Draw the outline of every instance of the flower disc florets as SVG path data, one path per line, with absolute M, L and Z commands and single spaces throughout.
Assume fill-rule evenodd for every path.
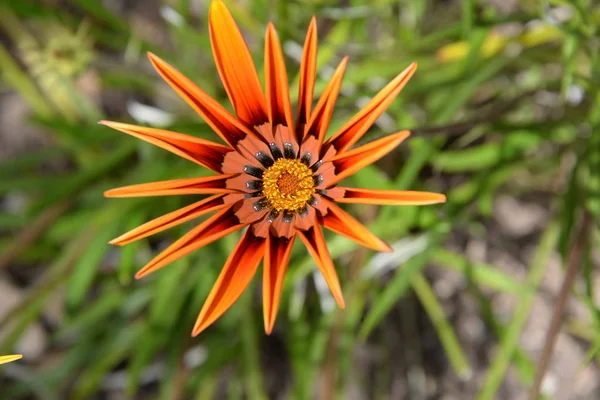
M 278 211 L 288 210 L 289 211 L 297 211 L 303 208 L 315 192 L 315 186 L 313 178 L 313 173 L 307 165 L 297 159 L 279 159 L 263 173 L 263 194 L 268 201 L 270 207 Z

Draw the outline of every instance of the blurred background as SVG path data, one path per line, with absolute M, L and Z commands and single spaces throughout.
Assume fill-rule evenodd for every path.
M 0 368 L 0 399 L 456 399 L 532 399 L 600 399 L 600 273 L 600 37 L 600 4 L 590 0 L 377 0 L 225 0 L 246 37 L 262 76 L 265 23 L 274 20 L 284 46 L 293 102 L 296 98 L 300 52 L 311 16 L 317 15 L 319 35 L 318 96 L 343 55 L 351 56 L 330 132 L 336 129 L 413 60 L 420 64 L 416 75 L 364 140 L 409 127 L 414 133 L 397 151 L 349 179 L 348 186 L 436 191 L 448 195 L 448 204 L 424 207 L 352 206 L 350 211 L 396 249 L 392 254 L 377 254 L 335 235 L 328 236 L 348 305 L 345 311 L 337 309 L 309 254 L 299 245 L 295 247 L 274 332 L 266 337 L 263 331 L 259 278 L 235 306 L 198 338 L 189 337 L 194 321 L 237 237 L 227 237 L 138 282 L 133 280 L 134 271 L 193 225 L 187 224 L 118 249 L 106 242 L 143 222 L 197 200 L 194 196 L 139 199 L 104 199 L 103 190 L 118 186 L 208 173 L 193 164 L 136 139 L 96 124 L 102 118 L 170 129 L 214 140 L 216 135 L 154 72 L 144 53 L 150 50 L 175 66 L 231 110 L 212 59 L 207 24 L 209 0 L 1 0 L 0 11 L 0 354 L 23 352 L 25 359 Z

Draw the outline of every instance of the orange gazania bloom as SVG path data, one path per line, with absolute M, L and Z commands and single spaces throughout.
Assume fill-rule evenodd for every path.
M 110 243 L 123 245 L 212 212 L 216 213 L 190 231 L 153 259 L 135 275 L 140 278 L 230 233 L 248 227 L 230 256 L 201 310 L 193 331 L 196 336 L 223 314 L 237 299 L 249 283 L 263 258 L 263 303 L 265 332 L 271 333 L 279 304 L 283 280 L 295 238 L 299 237 L 315 260 L 339 306 L 345 306 L 338 278 L 324 239 L 322 226 L 378 251 L 391 251 L 390 247 L 335 203 L 403 205 L 421 205 L 445 202 L 445 196 L 434 193 L 407 191 L 386 191 L 340 187 L 337 183 L 388 153 L 409 136 L 409 131 L 402 131 L 358 147 L 352 148 L 399 93 L 417 68 L 414 62 L 386 86 L 357 114 L 329 139 L 325 139 L 347 62 L 345 57 L 335 72 L 317 104 L 313 109 L 313 90 L 316 74 L 317 42 L 317 24 L 313 17 L 307 33 L 300 69 L 300 84 L 296 119 L 292 114 L 287 77 L 281 46 L 273 24 L 268 24 L 265 42 L 265 93 L 262 88 L 249 50 L 236 23 L 223 3 L 216 0 L 211 3 L 209 17 L 210 38 L 217 69 L 234 108 L 237 118 L 170 65 L 153 54 L 149 54 L 150 61 L 161 76 L 211 127 L 225 141 L 225 145 L 170 131 L 105 121 L 101 123 L 163 148 L 218 173 L 214 176 L 173 180 L 128 186 L 107 191 L 106 197 L 159 196 L 181 194 L 208 194 L 212 196 L 153 220 L 115 239 Z
M 18 360 L 22 358 L 22 355 L 7 355 L 5 356 L 0 356 L 0 364 L 3 364 Z

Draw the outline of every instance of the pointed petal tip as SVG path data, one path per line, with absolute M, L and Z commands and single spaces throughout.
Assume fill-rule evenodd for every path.
M 142 269 L 141 270 L 137 272 L 134 276 L 135 279 L 137 280 L 141 279 L 147 275 L 148 273 Z
M 192 337 L 196 337 L 214 323 L 218 318 L 214 318 L 210 319 L 209 320 L 208 315 L 202 315 L 202 310 L 196 321 L 192 331 Z
M 196 337 L 207 328 L 207 326 L 203 326 L 197 323 L 194 327 L 192 331 L 191 337 L 194 338 Z
M 386 242 L 382 240 L 381 239 L 381 244 L 380 242 L 381 248 L 378 250 L 381 252 L 389 253 L 393 252 L 393 250 L 391 246 Z
M 23 356 L 19 354 L 14 355 L 0 356 L 0 364 L 3 364 L 15 361 L 20 359 L 24 357 Z
M 166 64 L 166 62 L 161 58 L 155 54 L 150 51 L 148 51 L 147 50 L 146 55 L 151 63 L 155 69 L 158 69 L 158 66 L 161 64 Z
M 222 0 L 212 0 L 210 6 L 211 10 L 212 9 L 220 5 L 220 6 L 224 6 Z
M 117 245 L 121 246 L 119 239 L 120 238 L 116 238 L 111 240 L 107 243 L 113 245 Z
M 399 145 L 401 143 L 411 135 L 411 132 L 408 130 L 404 130 L 390 135 L 388 137 L 390 141 L 395 143 L 392 149 Z
M 411 131 L 409 130 L 402 130 L 392 135 L 392 136 L 396 136 L 404 138 L 409 137 L 411 135 Z
M 397 143 L 398 146 L 401 142 L 402 142 L 409 137 L 410 137 L 411 133 L 409 130 L 404 130 L 392 135 Z
M 223 2 L 219 1 L 213 1 L 210 6 L 209 13 L 209 34 L 215 63 L 223 84 L 239 120 L 248 126 L 260 125 L 267 121 L 265 97 L 249 48 L 235 20 Z
M 123 125 L 123 123 L 113 121 L 105 120 L 102 120 L 98 121 L 99 126 L 100 125 L 106 126 L 111 128 L 114 129 L 118 130 L 118 126 L 121 125 Z
M 127 126 L 129 125 L 121 122 L 106 120 L 101 120 L 97 122 L 100 125 L 106 126 L 113 129 L 118 130 L 119 130 L 121 126 Z
M 264 251 L 265 239 L 255 237 L 251 230 L 246 230 L 226 262 L 211 290 L 198 316 L 192 334 L 197 335 L 220 318 L 240 297 L 252 280 L 263 257 Z
M 152 260 L 143 267 L 138 271 L 137 271 L 135 275 L 135 279 L 138 280 L 143 278 L 157 271 L 163 267 L 166 266 L 155 262 Z M 158 269 L 157 267 L 158 264 Z
M 214 17 L 213 13 L 220 13 L 224 12 L 229 13 L 229 11 L 227 7 L 222 0 L 212 0 L 210 4 L 209 11 L 209 19 L 212 17 L 210 16 Z
M 273 330 L 274 320 L 272 324 L 271 321 L 267 326 L 265 322 L 265 333 L 266 335 L 270 335 L 272 332 Z
M 132 242 L 133 240 L 127 238 L 125 233 L 122 235 L 113 239 L 108 242 L 108 244 L 114 245 L 122 247 Z
M 123 197 L 120 188 L 114 188 L 108 190 L 103 193 L 104 197 L 109 198 L 118 198 Z
M 161 64 L 169 64 L 166 62 L 160 57 L 153 53 L 149 51 L 146 54 L 153 67 L 158 70 Z

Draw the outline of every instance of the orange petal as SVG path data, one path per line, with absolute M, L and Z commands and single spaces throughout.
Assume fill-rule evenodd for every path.
M 197 112 L 220 137 L 228 143 L 233 146 L 240 140 L 244 139 L 248 135 L 255 136 L 253 132 L 247 128 L 232 115 L 220 104 L 197 86 L 173 67 L 152 53 L 148 53 L 149 58 L 154 67 L 164 80 Z
M 305 136 L 312 135 L 318 139 L 318 143 L 319 149 L 324 139 L 328 128 L 335 104 L 337 99 L 348 60 L 348 57 L 344 57 L 335 72 L 321 96 L 305 130 Z
M 216 65 L 222 81 L 239 119 L 248 126 L 260 125 L 268 121 L 265 100 L 255 66 L 247 45 L 236 23 L 224 4 L 219 0 L 214 0 L 211 4 L 209 14 L 209 28 L 211 44 Z
M 288 78 L 280 42 L 273 24 L 269 23 L 267 29 L 265 44 L 265 68 L 266 90 L 266 101 L 269 120 L 273 127 L 279 124 L 286 125 L 293 132 L 293 119 L 289 93 Z
M 384 205 L 426 205 L 446 202 L 446 196 L 442 194 L 428 192 L 412 191 L 374 190 L 376 189 L 362 189 L 343 187 L 339 187 L 345 191 L 344 197 L 335 198 L 335 202 L 346 203 L 371 204 Z
M 254 236 L 249 228 L 245 233 L 228 259 L 201 310 L 194 327 L 192 335 L 196 336 L 204 330 L 224 313 L 239 297 L 248 285 L 254 275 L 263 256 L 264 252 L 265 240 Z
M 239 203 L 235 205 L 235 214 L 241 222 L 248 224 L 261 220 L 269 211 L 269 209 L 265 207 L 265 203 L 264 198 L 245 198 L 245 196 Z
M 400 144 L 405 139 L 410 135 L 410 131 L 402 131 L 395 134 L 387 136 L 346 152 L 333 158 L 332 161 L 335 166 L 336 176 L 327 183 L 330 186 L 355 173 L 364 167 L 376 161 L 388 153 Z
M 5 356 L 0 356 L 0 364 L 3 364 L 18 360 L 22 358 L 22 355 L 7 355 Z
M 290 239 L 275 237 L 271 235 L 267 235 L 265 251 L 265 257 L 263 269 L 263 305 L 264 327 L 267 334 L 271 333 L 274 325 L 280 301 L 284 278 L 290 257 L 295 237 L 294 235 Z
M 304 136 L 304 128 L 310 119 L 312 108 L 315 81 L 316 77 L 317 50 L 318 46 L 317 37 L 317 27 L 316 18 L 313 16 L 310 23 L 305 40 L 303 53 L 300 66 L 300 75 L 298 99 L 297 136 L 300 144 Z
M 228 193 L 233 191 L 226 188 L 226 180 L 235 175 L 216 175 L 207 177 L 193 178 L 188 178 L 171 180 L 132 185 L 109 190 L 104 193 L 105 197 L 136 197 L 159 196 L 185 194 L 207 194 Z
M 138 279 L 147 275 L 206 245 L 230 233 L 243 228 L 246 224 L 240 224 L 230 207 L 217 213 L 190 231 L 172 244 L 137 272 L 136 277 Z
M 223 195 L 216 195 L 192 204 L 188 206 L 154 219 L 110 241 L 109 243 L 122 246 L 132 242 L 152 235 L 201 216 L 220 209 L 226 206 L 223 201 Z
M 388 108 L 391 103 L 400 92 L 417 69 L 417 63 L 413 63 L 402 72 L 385 87 L 360 111 L 353 117 L 337 132 L 328 140 L 325 146 L 333 145 L 338 152 L 342 152 L 349 148 L 358 141 L 384 111 Z
M 345 305 L 341 288 L 337 274 L 332 260 L 328 250 L 322 230 L 319 225 L 315 225 L 314 227 L 306 231 L 297 231 L 298 235 L 305 245 L 314 259 L 317 265 L 329 287 L 339 307 L 344 308 Z
M 364 225 L 347 213 L 334 203 L 323 198 L 328 206 L 328 213 L 322 219 L 323 226 L 335 232 L 374 250 L 384 252 L 391 252 L 392 250 L 390 246 L 369 231 Z
M 293 214 L 292 215 L 288 214 L 284 211 L 277 216 L 273 221 L 271 225 L 271 231 L 278 236 L 283 237 L 290 238 L 294 235 L 295 231 L 294 226 L 297 215 Z M 270 215 L 266 218 L 268 219 L 272 216 Z
M 305 230 L 310 229 L 315 223 L 316 213 L 315 208 L 311 207 L 307 207 L 306 212 L 296 214 L 296 217 L 294 226 L 296 229 Z
M 224 158 L 227 153 L 233 151 L 229 147 L 198 138 L 175 132 L 159 129 L 143 127 L 123 123 L 107 121 L 100 121 L 99 123 L 141 139 L 171 152 L 198 164 L 211 169 L 216 172 L 221 172 Z

